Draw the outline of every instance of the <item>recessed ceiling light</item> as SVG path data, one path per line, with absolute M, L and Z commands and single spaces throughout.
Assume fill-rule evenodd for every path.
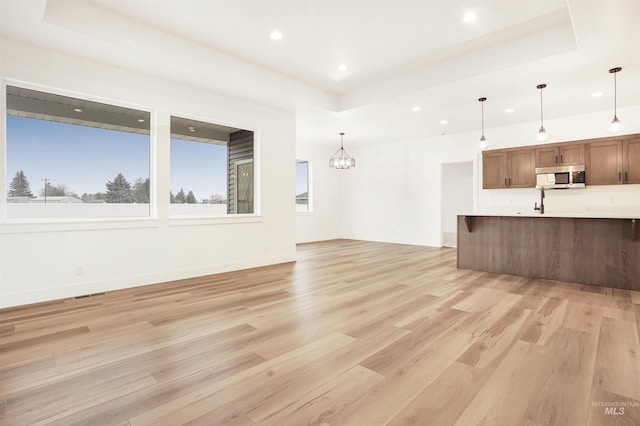
M 471 12 L 467 12 L 463 17 L 463 22 L 468 23 L 469 23 L 473 22 L 477 20 L 477 16 L 475 13 Z
M 270 38 L 273 40 L 281 40 L 283 37 L 282 33 L 281 33 L 278 31 L 274 31 L 270 34 Z
M 603 95 L 603 93 L 601 92 L 595 92 L 590 95 L 593 97 L 599 97 Z
M 137 120 L 139 123 L 143 123 L 145 120 L 141 118 Z
M 412 106 L 412 111 L 417 112 L 421 110 L 421 107 L 419 106 L 414 106 L 413 108 Z
M 343 64 L 339 65 L 337 67 L 338 72 L 339 71 L 345 71 L 347 70 L 347 66 Z
M 513 113 L 515 110 L 512 108 L 508 108 L 504 110 L 506 111 L 504 112 L 509 113 Z
M 448 121 L 446 120 L 442 120 L 441 119 L 440 124 L 444 124 L 442 125 L 447 124 L 448 124 Z
M 189 126 L 188 129 L 190 132 L 195 132 L 195 128 L 191 126 Z
M 74 108 L 74 111 L 77 112 L 81 112 L 84 111 L 80 108 Z

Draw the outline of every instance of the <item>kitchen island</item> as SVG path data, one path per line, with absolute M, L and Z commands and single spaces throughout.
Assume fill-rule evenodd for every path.
M 480 213 L 457 216 L 457 266 L 461 268 L 601 286 L 640 291 L 640 215 L 554 214 L 505 215 Z

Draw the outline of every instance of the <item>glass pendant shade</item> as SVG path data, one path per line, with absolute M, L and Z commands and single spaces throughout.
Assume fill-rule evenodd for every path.
M 329 166 L 336 169 L 348 169 L 355 166 L 355 159 L 349 156 L 343 147 L 343 139 L 344 133 L 340 133 L 341 137 L 341 146 L 339 150 L 334 153 L 329 162 Z
M 484 134 L 480 139 L 480 148 L 483 150 L 487 148 L 488 146 L 488 144 L 485 137 L 484 138 Z
M 539 142 L 543 142 L 547 141 L 548 137 L 548 136 L 544 127 L 540 127 L 539 131 L 538 132 L 537 139 Z
M 610 124 L 609 129 L 611 133 L 616 133 L 622 130 L 622 124 L 620 120 L 618 118 L 616 114 Z

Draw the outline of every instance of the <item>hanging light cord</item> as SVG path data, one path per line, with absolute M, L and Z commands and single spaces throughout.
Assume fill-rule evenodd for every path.
M 542 92 L 543 88 L 540 88 L 541 108 L 540 107 L 541 113 L 541 128 L 544 128 L 543 117 L 543 103 Z
M 486 97 L 482 97 L 477 100 L 481 103 L 481 127 L 482 131 L 481 136 L 481 142 L 485 142 L 484 129 L 484 103 L 487 99 Z
M 614 74 L 614 117 L 617 117 L 617 72 L 612 73 Z
M 543 97 L 542 90 L 548 85 L 544 84 L 540 84 L 536 86 L 538 87 L 536 88 L 540 90 L 540 110 L 541 122 L 540 133 L 546 132 L 545 131 L 544 127 L 543 114 Z
M 617 73 L 623 69 L 620 67 L 614 67 L 609 70 L 609 73 L 613 73 L 614 75 L 614 116 L 612 122 L 612 126 L 619 125 L 619 120 L 617 116 Z M 612 127 L 611 131 L 618 131 L 616 130 L 618 129 L 614 130 Z
M 481 101 L 481 113 L 482 121 L 481 125 L 482 131 L 482 136 L 484 136 L 484 101 Z

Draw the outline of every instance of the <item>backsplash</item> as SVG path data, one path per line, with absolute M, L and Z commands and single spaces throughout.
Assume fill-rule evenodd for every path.
M 571 189 L 545 190 L 545 213 L 627 213 L 640 215 L 640 185 L 604 185 L 600 186 L 589 186 L 584 189 Z M 478 213 L 523 214 L 534 213 L 534 203 L 540 203 L 540 190 L 532 189 L 506 189 L 480 190 L 478 198 Z

